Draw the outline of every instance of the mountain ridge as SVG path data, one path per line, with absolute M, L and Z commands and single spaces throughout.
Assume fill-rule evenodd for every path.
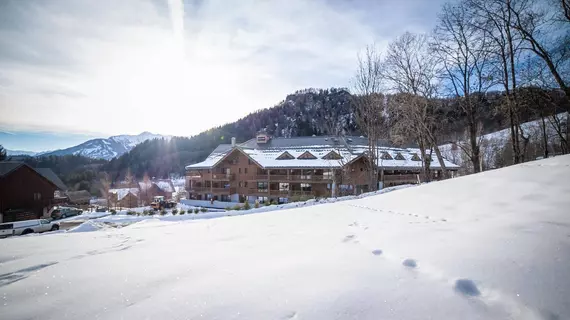
M 94 159 L 101 159 L 110 160 L 116 157 L 118 157 L 131 150 L 137 145 L 147 140 L 162 139 L 170 140 L 171 136 L 156 134 L 146 131 L 136 135 L 118 135 L 107 138 L 97 138 L 86 141 L 78 145 L 63 149 L 40 153 L 36 153 L 35 156 L 50 156 L 79 155 Z

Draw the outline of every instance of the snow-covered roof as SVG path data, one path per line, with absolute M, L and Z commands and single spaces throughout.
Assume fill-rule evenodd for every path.
M 109 193 L 118 195 L 117 196 L 117 199 L 120 200 L 127 196 L 130 193 L 136 196 L 140 195 L 139 194 L 139 189 L 137 188 L 118 188 L 116 189 L 109 189 Z
M 281 138 L 273 139 L 273 147 L 258 147 L 250 141 L 233 148 L 226 145 L 222 148 L 217 148 L 202 162 L 187 166 L 186 169 L 205 169 L 215 167 L 227 155 L 236 148 L 240 150 L 263 168 L 339 168 L 367 152 L 369 147 L 364 143 L 367 139 L 359 137 L 336 138 L 326 137 L 300 137 L 302 138 L 287 139 Z M 403 168 L 422 169 L 422 161 L 413 161 L 414 154 L 420 155 L 420 150 L 416 148 L 396 148 L 378 146 L 378 153 L 386 153 L 393 160 L 378 159 L 378 166 L 385 168 Z M 343 158 L 337 160 L 331 159 L 322 159 L 332 151 L 338 154 Z M 309 152 L 317 158 L 314 159 L 299 159 L 299 155 Z M 447 160 L 443 160 L 447 169 L 456 169 L 460 167 Z M 441 167 L 433 153 L 431 167 L 436 169 Z M 277 159 L 285 153 L 289 154 L 295 159 L 288 159 L 284 157 Z M 401 154 L 404 160 L 396 160 L 397 154 Z M 280 140 L 295 140 L 291 143 L 286 143 Z M 306 145 L 299 145 L 299 141 L 306 143 Z
M 174 187 L 171 181 L 169 180 L 157 180 L 152 182 L 157 185 L 158 188 L 165 192 L 175 192 Z

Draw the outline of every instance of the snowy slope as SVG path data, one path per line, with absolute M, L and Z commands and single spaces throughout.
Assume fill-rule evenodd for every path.
M 123 135 L 115 136 L 105 139 L 95 139 L 89 140 L 79 145 L 65 149 L 58 150 L 42 154 L 43 155 L 70 155 L 68 154 L 80 155 L 92 158 L 111 159 L 119 156 L 129 151 L 138 144 L 147 140 L 161 138 L 169 138 L 169 136 L 164 136 L 147 132 L 144 132 L 138 135 Z
M 510 137 L 510 128 L 501 130 L 483 135 L 479 137 L 480 141 L 481 151 L 483 155 L 483 160 L 487 167 L 494 168 L 494 163 L 496 155 L 509 141 Z M 541 120 L 527 122 L 522 124 L 521 127 L 525 135 L 528 136 L 531 142 L 542 142 L 543 137 Z M 446 144 L 439 147 L 445 157 L 458 165 L 462 165 L 465 156 L 463 151 L 459 148 L 453 149 L 451 144 Z M 545 120 L 547 140 L 549 145 L 552 145 L 561 142 L 554 126 L 549 120 Z M 556 115 L 560 122 L 566 122 L 568 117 L 568 113 L 561 113 Z
M 0 315 L 8 319 L 407 319 L 570 319 L 570 214 L 570 155 L 543 160 L 396 191 L 362 199 L 259 214 L 182 222 L 146 221 L 123 228 L 81 233 L 63 233 L 38 237 L 31 236 L 0 240 Z

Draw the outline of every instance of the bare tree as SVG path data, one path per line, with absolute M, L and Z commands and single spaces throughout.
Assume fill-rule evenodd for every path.
M 509 21 L 510 27 L 517 31 L 525 44 L 522 49 L 530 51 L 543 60 L 559 87 L 565 92 L 567 99 L 570 98 L 570 89 L 568 86 L 568 79 L 564 79 L 561 70 L 563 66 L 569 64 L 570 52 L 570 30 L 567 22 L 557 22 L 557 12 L 554 10 L 549 10 L 547 6 L 543 6 L 531 5 L 528 0 L 507 1 L 509 12 L 512 17 Z M 562 0 L 562 5 L 566 15 L 568 12 L 568 4 L 567 0 Z M 570 113 L 570 107 L 566 110 Z M 563 32 L 556 32 L 561 29 Z
M 456 4 L 445 4 L 439 17 L 439 23 L 434 32 L 433 38 L 432 49 L 439 61 L 440 71 L 445 82 L 450 88 L 452 95 L 458 98 L 458 104 L 467 121 L 467 128 L 468 146 L 464 146 L 461 141 L 455 141 L 460 149 L 464 151 L 471 162 L 474 172 L 478 172 L 481 168 L 480 161 L 480 147 L 479 143 L 480 127 L 480 112 L 482 93 L 486 92 L 494 83 L 490 74 L 490 54 L 487 48 L 489 41 L 488 36 L 471 24 L 472 17 L 468 10 L 468 5 L 464 0 Z
M 392 91 L 398 93 L 389 100 L 390 120 L 392 124 L 396 124 L 398 131 L 415 139 L 419 146 L 424 166 L 425 177 L 428 182 L 431 178 L 430 171 L 431 158 L 425 151 L 432 148 L 435 152 L 444 176 L 447 176 L 445 162 L 438 146 L 437 131 L 440 124 L 435 111 L 437 102 L 435 99 L 439 83 L 437 75 L 437 62 L 430 50 L 426 36 L 406 32 L 389 45 L 382 69 L 382 76 L 390 86 Z M 394 121 L 399 118 L 398 124 Z
M 520 49 L 521 40 L 516 31 L 512 28 L 513 20 L 511 6 L 519 4 L 509 0 L 466 0 L 466 4 L 472 17 L 472 25 L 477 28 L 486 35 L 489 40 L 489 50 L 491 59 L 494 63 L 494 67 L 498 82 L 502 84 L 506 97 L 506 113 L 509 120 L 513 161 L 515 164 L 521 162 L 520 138 L 522 129 L 521 130 L 519 116 L 519 101 L 517 94 L 516 62 Z
M 111 180 L 109 174 L 106 172 L 102 172 L 102 176 L 100 179 L 100 190 L 101 194 L 106 201 L 107 203 L 107 207 L 111 208 L 111 196 L 109 191 L 111 187 Z
M 378 142 L 382 134 L 384 96 L 381 92 L 381 59 L 374 46 L 367 46 L 364 52 L 358 55 L 358 66 L 353 82 L 354 95 L 353 102 L 356 120 L 363 133 L 368 137 L 368 147 L 366 160 L 368 171 L 368 184 L 371 191 L 376 190 L 378 175 L 378 167 L 377 163 L 378 155 Z

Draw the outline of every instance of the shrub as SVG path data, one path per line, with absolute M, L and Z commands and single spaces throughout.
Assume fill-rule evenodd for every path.
M 229 206 L 225 208 L 226 211 L 230 211 L 234 209 L 230 206 Z
M 163 209 L 160 211 L 160 215 L 166 215 L 167 211 Z
M 128 212 L 127 210 L 127 215 L 137 215 L 137 212 L 130 210 Z
M 237 210 L 238 211 L 242 209 L 242 207 L 238 205 L 236 205 L 231 209 L 233 210 Z
M 244 210 L 248 210 L 252 208 L 251 207 L 249 203 L 250 202 L 246 200 L 243 207 Z
M 195 214 L 199 214 L 198 213 L 200 210 L 201 209 L 195 208 L 194 211 Z
M 259 208 L 260 206 L 259 202 L 257 200 L 254 204 L 254 208 Z
M 152 216 L 156 214 L 157 213 L 153 210 L 150 210 L 149 213 L 150 216 Z
M 116 210 L 113 209 L 109 211 L 112 213 L 110 214 L 115 215 L 116 214 Z
M 173 215 L 176 215 L 178 212 L 178 210 L 176 209 L 174 209 L 171 211 Z
M 179 214 L 182 215 L 184 215 L 185 214 L 185 210 L 180 210 Z
M 209 211 L 205 208 L 201 208 L 200 211 L 200 212 L 204 212 L 202 213 Z
M 270 206 L 272 204 L 268 201 L 267 201 L 263 204 L 266 206 Z

